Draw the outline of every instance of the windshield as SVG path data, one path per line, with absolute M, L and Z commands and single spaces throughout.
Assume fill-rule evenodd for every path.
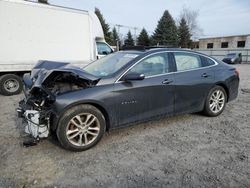
M 135 58 L 140 54 L 138 53 L 133 53 L 117 52 L 106 56 L 90 64 L 85 67 L 84 68 L 85 71 L 95 76 L 100 77 L 106 77 L 111 75 L 120 69 L 130 61 Z

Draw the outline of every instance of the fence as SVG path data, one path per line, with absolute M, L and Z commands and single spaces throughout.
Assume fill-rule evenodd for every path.
M 226 54 L 231 53 L 241 53 L 242 55 L 242 62 L 245 62 L 250 63 L 250 49 L 194 49 L 195 51 L 203 53 L 213 57 L 217 59 L 222 60 L 225 56 Z

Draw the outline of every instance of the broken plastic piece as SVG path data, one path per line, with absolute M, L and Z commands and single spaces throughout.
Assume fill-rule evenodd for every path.
M 37 145 L 39 141 L 38 139 L 29 139 L 31 140 L 24 141 L 23 144 L 24 147 L 29 147 Z

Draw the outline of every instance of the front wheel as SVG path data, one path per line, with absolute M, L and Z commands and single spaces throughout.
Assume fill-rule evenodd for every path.
M 105 132 L 106 128 L 106 124 L 105 119 L 101 112 L 95 107 L 91 105 L 81 105 L 74 107 L 67 111 L 62 117 L 59 122 L 57 130 L 57 137 L 63 148 L 75 151 L 83 151 L 88 149 L 96 145 L 101 139 Z
M 227 99 L 227 95 L 223 87 L 219 86 L 215 86 L 215 87 L 211 89 L 206 99 L 204 110 L 205 115 L 212 117 L 214 117 L 220 115 L 223 111 L 226 105 Z

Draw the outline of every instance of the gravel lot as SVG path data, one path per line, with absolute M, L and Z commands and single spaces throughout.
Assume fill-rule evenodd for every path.
M 70 152 L 60 148 L 55 138 L 50 138 L 41 142 L 36 146 L 27 148 L 22 147 L 23 136 L 20 126 L 21 122 L 16 116 L 15 109 L 23 95 L 7 97 L 0 95 L 0 187 L 141 187 L 250 187 L 250 64 L 235 65 L 239 68 L 241 80 L 239 95 L 236 100 L 228 104 L 223 114 L 215 118 L 210 118 L 197 114 L 191 114 L 167 118 L 113 131 L 107 133 L 99 144 L 91 150 L 78 153 Z

